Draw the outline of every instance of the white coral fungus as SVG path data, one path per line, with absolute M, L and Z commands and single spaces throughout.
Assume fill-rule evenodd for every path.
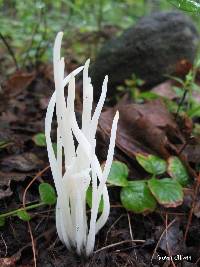
M 90 255 L 94 248 L 96 233 L 103 227 L 107 220 L 109 215 L 110 209 L 109 197 L 106 185 L 106 181 L 110 170 L 113 158 L 118 119 L 119 115 L 117 111 L 113 121 L 107 159 L 103 171 L 95 153 L 96 141 L 95 136 L 99 118 L 106 96 L 108 76 L 106 76 L 103 83 L 101 97 L 92 116 L 93 90 L 90 77 L 88 77 L 89 60 L 86 61 L 85 66 L 80 67 L 64 78 L 64 58 L 60 58 L 61 44 L 63 33 L 59 32 L 55 40 L 53 55 L 55 90 L 50 100 L 47 110 L 45 122 L 45 131 L 48 155 L 52 173 L 57 193 L 56 220 L 57 231 L 60 239 L 69 249 L 76 249 L 77 254 L 83 254 Z M 80 129 L 77 122 L 74 109 L 75 93 L 75 76 L 83 70 L 83 99 L 82 122 L 82 128 Z M 57 156 L 54 152 L 51 139 L 51 127 L 54 110 L 56 104 L 57 128 Z M 92 204 L 91 213 L 88 220 L 86 212 L 86 193 L 90 183 L 92 186 Z M 98 218 L 98 208 L 102 195 L 104 200 L 103 211 Z M 66 101 L 64 94 L 64 87 L 68 84 L 68 95 Z M 74 141 L 74 137 L 79 144 L 75 149 Z

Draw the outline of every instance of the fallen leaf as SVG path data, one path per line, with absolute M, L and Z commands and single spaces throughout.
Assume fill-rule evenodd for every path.
M 27 152 L 22 154 L 5 157 L 1 162 L 0 165 L 3 169 L 3 170 L 8 172 L 9 171 L 15 170 L 23 172 L 27 172 L 38 169 L 40 167 L 41 167 L 43 162 L 34 154 L 32 153 Z
M 159 247 L 167 253 L 170 251 L 171 255 L 177 255 L 181 251 L 183 243 L 182 244 L 182 240 L 183 234 L 181 230 L 180 232 L 180 223 L 178 219 L 170 226 L 162 237 L 159 243 Z M 164 230 L 163 228 L 162 231 Z
M 13 172 L 8 173 L 0 171 L 0 199 L 11 196 L 13 193 L 10 187 L 11 181 L 15 180 L 16 181 L 22 181 L 27 177 L 24 174 Z
M 119 121 L 117 131 L 116 146 L 127 155 L 131 158 L 135 157 L 137 153 L 156 154 L 161 156 L 166 159 L 174 152 L 174 154 L 178 154 L 177 145 L 185 143 L 184 137 L 181 133 L 178 126 L 173 117 L 169 112 L 166 107 L 162 100 L 155 100 L 147 103 L 141 104 L 135 104 L 121 105 L 114 108 L 110 108 L 106 111 L 102 113 L 99 123 L 99 128 L 102 133 L 109 137 L 113 118 L 116 110 L 119 110 Z
M 151 90 L 151 92 L 156 93 L 158 95 L 168 99 L 172 100 L 176 98 L 177 98 L 177 96 L 172 87 L 172 83 L 169 79 L 168 81 L 166 81 L 158 85 Z
M 34 73 L 36 72 L 31 72 L 29 73 L 25 71 L 17 71 L 8 79 L 5 85 L 5 91 L 10 95 L 8 96 L 13 97 L 17 95 L 27 88 L 31 83 L 34 79 L 36 74 Z

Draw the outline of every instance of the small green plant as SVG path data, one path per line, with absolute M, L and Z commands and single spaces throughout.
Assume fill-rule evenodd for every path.
M 42 147 L 46 147 L 46 138 L 44 133 L 42 132 L 40 133 L 36 133 L 38 134 L 34 135 L 32 139 L 37 146 Z
M 156 99 L 160 97 L 159 95 L 155 93 L 150 91 L 142 92 L 141 89 L 139 89 L 144 83 L 144 81 L 138 77 L 134 74 L 133 74 L 131 78 L 125 80 L 125 85 L 118 86 L 117 88 L 118 92 L 128 92 L 131 98 L 132 99 L 137 103 L 142 103 L 145 101 L 152 100 Z
M 185 77 L 185 79 L 181 79 L 177 77 L 170 76 L 172 79 L 179 83 L 180 87 L 174 86 L 173 88 L 177 96 L 180 100 L 176 111 L 176 115 L 180 114 L 178 113 L 180 112 L 185 113 L 191 118 L 197 117 L 200 116 L 200 106 L 198 102 L 196 100 L 194 96 L 194 93 L 200 93 L 200 88 L 195 82 L 197 72 L 200 66 L 200 59 L 197 59 L 194 64 L 193 66 Z
M 0 141 L 0 151 L 6 148 L 7 147 L 13 143 L 9 141 Z
M 140 92 L 139 87 L 143 85 L 144 83 L 144 81 L 142 80 L 134 74 L 133 74 L 131 78 L 125 80 L 125 85 L 118 86 L 117 88 L 118 92 L 128 92 L 130 94 L 131 98 L 137 102 L 142 102 L 143 98 L 143 96 L 141 96 L 143 93 Z M 150 95 L 147 94 L 146 96 L 144 94 L 144 99 L 145 97 L 148 99 L 152 99 Z
M 6 213 L 0 214 L 0 226 L 3 226 L 5 223 L 7 217 L 13 216 L 15 217 L 16 216 L 20 219 L 24 221 L 29 221 L 31 218 L 30 214 L 27 212 L 30 210 L 38 208 L 45 205 L 54 205 L 56 202 L 56 194 L 54 189 L 50 184 L 46 183 L 41 183 L 39 186 L 39 190 L 40 200 L 38 203 L 30 204 L 24 208 L 24 207 L 14 210 L 10 211 Z
M 199 12 L 200 10 L 200 5 L 199 1 L 191 0 L 168 0 L 168 2 L 172 4 L 179 9 L 189 12 Z
M 185 167 L 178 157 L 172 156 L 166 161 L 158 157 L 153 155 L 149 155 L 137 154 L 136 159 L 139 164 L 143 167 L 146 172 L 151 176 L 144 180 L 140 180 L 128 181 L 128 168 L 125 164 L 118 161 L 114 161 L 112 165 L 110 173 L 107 182 L 114 186 L 118 186 L 122 187 L 120 194 L 121 201 L 123 206 L 128 210 L 132 211 L 136 213 L 145 213 L 154 211 L 156 209 L 157 203 L 165 207 L 175 207 L 182 204 L 183 198 L 183 186 L 186 186 L 189 182 L 189 176 Z M 165 178 L 166 172 L 170 177 Z
M 32 139 L 35 144 L 39 147 L 46 147 L 46 138 L 44 133 L 42 132 L 35 134 Z M 56 155 L 57 148 L 57 144 L 55 143 L 52 144 L 54 152 Z

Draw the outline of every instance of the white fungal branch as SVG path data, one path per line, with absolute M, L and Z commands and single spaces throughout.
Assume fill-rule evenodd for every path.
M 57 232 L 61 241 L 66 245 L 68 249 L 76 249 L 78 254 L 84 253 L 89 256 L 94 248 L 96 233 L 101 229 L 108 219 L 110 208 L 109 197 L 106 185 L 106 181 L 110 170 L 113 158 L 118 120 L 119 116 L 117 111 L 113 121 L 107 158 L 103 171 L 95 153 L 96 143 L 95 135 L 97 130 L 98 122 L 106 96 L 108 77 L 106 76 L 103 83 L 101 96 L 92 117 L 93 89 L 89 75 L 88 77 L 89 60 L 87 60 L 84 66 L 78 68 L 66 77 L 64 77 L 64 58 L 60 57 L 61 44 L 63 33 L 59 32 L 57 35 L 54 46 L 53 57 L 54 70 L 55 90 L 50 100 L 47 110 L 45 122 L 45 131 L 48 155 L 54 181 L 57 192 L 56 221 Z M 83 100 L 82 123 L 82 128 L 80 129 L 77 122 L 74 109 L 75 93 L 75 76 L 83 70 Z M 51 138 L 51 126 L 55 107 L 56 105 L 57 127 L 57 155 L 55 155 Z M 90 183 L 92 186 L 92 204 L 90 222 L 86 214 L 86 193 Z M 102 213 L 98 219 L 98 209 L 102 195 L 104 203 Z M 68 84 L 68 91 L 67 102 L 65 99 L 64 88 Z M 79 144 L 75 149 L 74 141 L 74 137 Z M 64 173 L 63 170 L 63 163 L 64 165 Z

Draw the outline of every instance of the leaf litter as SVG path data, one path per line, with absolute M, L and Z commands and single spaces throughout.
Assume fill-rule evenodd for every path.
M 41 208 L 31 214 L 33 218 L 31 224 L 36 244 L 38 266 L 67 266 L 62 262 L 68 262 L 68 266 L 148 266 L 151 256 L 159 238 L 157 228 L 164 229 L 163 212 L 181 214 L 182 221 L 178 221 L 168 229 L 168 237 L 164 236 L 160 239 L 159 248 L 163 253 L 168 254 L 166 241 L 171 250 L 178 253 L 183 251 L 182 237 L 183 233 L 182 229 L 187 221 L 187 213 L 192 201 L 185 201 L 189 195 L 185 194 L 183 206 L 169 209 L 158 207 L 157 212 L 143 216 L 139 214 L 130 214 L 131 221 L 129 225 L 125 210 L 120 205 L 119 189 L 110 188 L 111 212 L 107 225 L 97 237 L 96 250 L 105 246 L 105 241 L 110 228 L 117 221 L 122 213 L 126 215 L 112 229 L 109 244 L 116 243 L 130 238 L 130 226 L 132 229 L 135 240 L 144 240 L 144 244 L 131 243 L 109 248 L 94 255 L 87 263 L 83 260 L 78 259 L 71 254 L 58 242 L 54 226 L 54 210 L 48 212 Z M 13 208 L 13 200 L 20 204 L 22 193 L 27 184 L 27 179 L 34 177 L 37 172 L 47 166 L 47 158 L 45 147 L 37 146 L 32 139 L 36 134 L 43 132 L 45 109 L 53 88 L 52 69 L 48 66 L 41 66 L 37 71 L 16 73 L 8 80 L 4 88 L 9 95 L 5 106 L 1 98 L 0 129 L 0 141 L 7 143 L 0 150 L 0 164 L 1 168 L 0 177 L 0 207 L 2 211 Z M 192 128 L 186 119 L 178 123 L 168 110 L 163 100 L 158 99 L 140 104 L 133 103 L 128 99 L 120 102 L 114 107 L 109 107 L 101 114 L 97 136 L 97 154 L 103 163 L 106 156 L 105 144 L 107 145 L 110 133 L 110 125 L 116 110 L 119 109 L 120 117 L 117 134 L 115 158 L 127 164 L 129 168 L 129 179 L 141 179 L 147 177 L 145 171 L 141 169 L 135 158 L 138 153 L 146 155 L 150 154 L 159 156 L 166 160 L 173 155 L 184 161 L 186 167 L 192 170 L 193 164 L 199 162 L 199 150 L 194 148 L 199 146 L 197 140 L 188 143 L 188 138 L 192 133 Z M 7 261 L 13 262 L 14 266 L 32 266 L 31 246 L 26 223 L 10 218 L 10 224 L 0 231 L 5 240 L 9 255 L 5 256 L 2 242 L 0 242 L 0 256 L 3 264 Z M 171 98 L 175 97 L 170 90 L 170 81 L 160 88 L 154 89 L 156 93 L 160 91 L 162 96 Z M 41 179 L 51 183 L 51 173 L 47 171 Z M 36 187 L 32 187 L 29 199 L 37 199 Z M 193 214 L 199 216 L 198 200 Z M 191 245 L 186 245 L 183 253 L 189 253 Z M 77 115 L 81 109 L 80 101 L 77 101 Z M 193 237 L 193 232 L 189 231 L 189 242 Z M 46 235 L 47 229 L 52 229 L 50 236 Z M 195 220 L 195 227 L 200 227 L 200 223 Z M 12 245 L 17 236 L 18 244 Z M 189 194 L 193 194 L 192 186 Z M 198 252 L 198 246 L 193 251 Z M 171 215 L 171 221 L 175 218 Z

